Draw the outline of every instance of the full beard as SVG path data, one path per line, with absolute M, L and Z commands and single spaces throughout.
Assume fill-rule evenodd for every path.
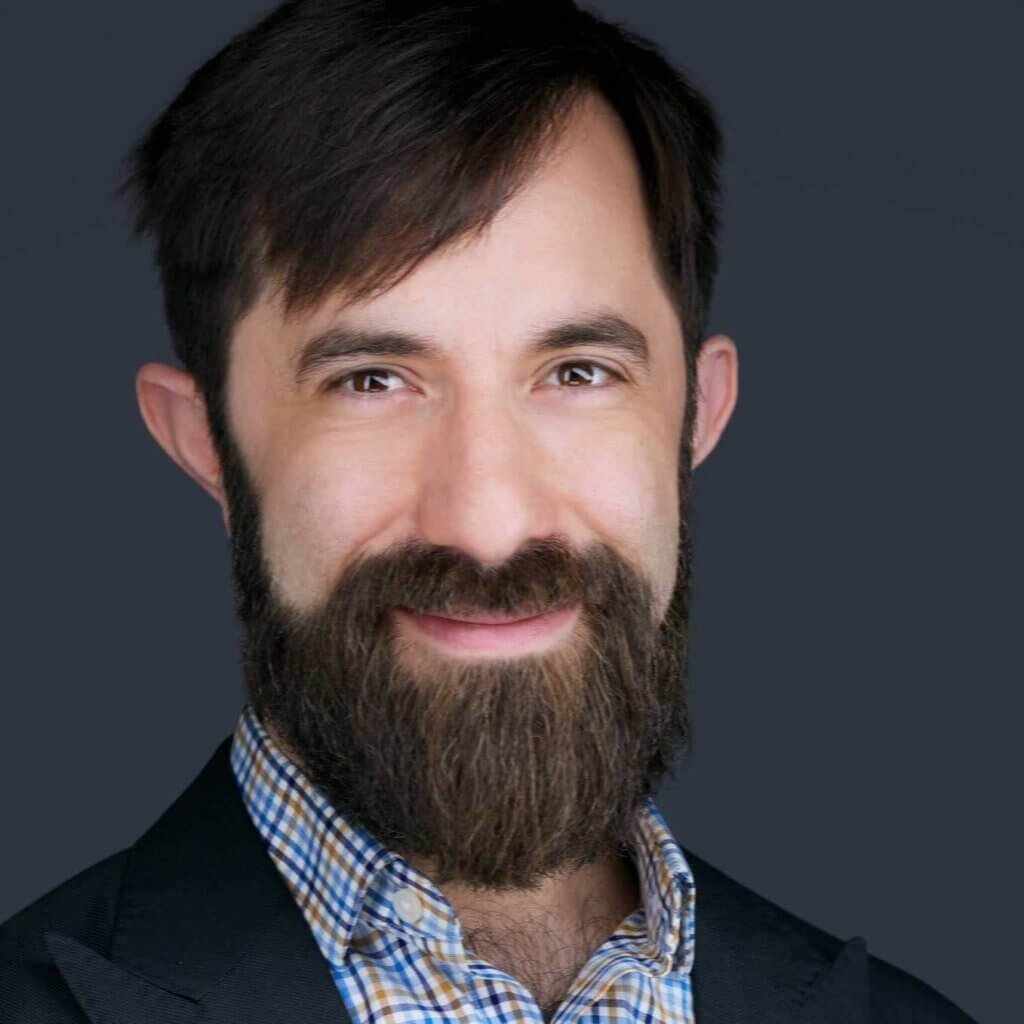
M 529 544 L 498 568 L 484 568 L 457 550 L 410 542 L 353 560 L 327 599 L 311 610 L 295 611 L 277 597 L 261 553 L 258 506 L 239 459 L 231 472 L 232 542 L 247 689 L 257 716 L 333 807 L 394 851 L 430 861 L 433 880 L 495 889 L 532 888 L 557 871 L 570 870 L 631 844 L 639 804 L 669 770 L 677 748 L 688 743 L 689 725 L 685 685 L 689 531 L 682 529 L 675 591 L 659 622 L 651 585 L 634 568 L 603 543 L 575 553 L 558 536 Z M 509 657 L 465 658 L 443 653 L 396 621 L 395 607 L 438 616 L 468 610 L 499 615 L 536 614 L 569 604 L 581 609 L 570 634 L 548 650 Z

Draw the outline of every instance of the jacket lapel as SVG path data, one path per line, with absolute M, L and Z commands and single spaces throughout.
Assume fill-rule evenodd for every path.
M 299 1019 L 312 1024 L 349 1024 L 343 1002 L 305 920 L 267 852 L 242 803 L 229 763 L 230 737 L 223 742 L 195 781 L 132 849 L 127 864 L 109 959 L 56 931 L 46 934 L 51 955 L 92 1024 L 204 1024 L 240 1020 L 260 1024 L 281 1024 Z
M 692 976 L 695 1024 L 870 1024 L 866 945 L 861 937 L 843 943 L 801 922 L 797 928 L 783 911 L 749 891 L 684 847 L 684 852 L 693 873 L 697 892 L 695 952 Z
M 833 964 L 822 973 L 808 994 L 799 1019 L 800 1024 L 868 1024 L 870 1011 L 870 1000 L 867 951 L 864 939 L 859 937 L 850 940 L 842 948 Z

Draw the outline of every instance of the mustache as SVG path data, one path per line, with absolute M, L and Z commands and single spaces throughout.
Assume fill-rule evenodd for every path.
M 600 543 L 576 552 L 562 535 L 554 535 L 527 543 L 502 564 L 481 564 L 460 549 L 429 544 L 417 539 L 403 541 L 376 553 L 363 553 L 354 558 L 321 608 L 341 627 L 353 632 L 379 627 L 396 607 L 416 614 L 458 618 L 462 616 L 527 617 L 544 614 L 570 604 L 584 604 L 594 615 L 615 607 L 616 598 L 622 596 L 624 568 L 621 559 Z

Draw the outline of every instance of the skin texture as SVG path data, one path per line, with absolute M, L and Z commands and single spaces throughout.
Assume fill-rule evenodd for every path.
M 319 607 L 353 558 L 412 538 L 457 549 L 484 565 L 499 565 L 530 541 L 559 534 L 579 550 L 597 541 L 610 547 L 651 584 L 659 614 L 667 608 L 676 581 L 679 529 L 678 463 L 686 384 L 679 322 L 655 269 L 636 164 L 620 123 L 601 101 L 589 98 L 577 111 L 555 149 L 484 232 L 433 255 L 390 291 L 365 302 L 348 304 L 342 291 L 312 311 L 287 318 L 272 292 L 267 292 L 237 325 L 232 338 L 227 398 L 233 435 L 259 497 L 265 556 L 278 600 L 299 613 Z M 553 1005 L 590 952 L 640 900 L 631 867 L 612 857 L 545 879 L 537 888 L 486 893 L 452 882 L 441 887 L 495 965 L 523 977 L 526 962 L 550 960 L 557 948 L 560 980 L 539 978 L 530 984 L 541 1005 Z M 138 371 L 137 392 L 143 418 L 163 449 L 218 502 L 227 529 L 231 528 L 221 471 L 194 380 L 175 367 L 149 363 Z M 336 323 L 358 328 L 393 329 L 428 336 L 443 348 L 441 358 L 359 359 L 323 368 L 301 384 L 295 381 L 294 361 L 303 342 Z M 614 312 L 642 330 L 650 346 L 650 368 L 641 372 L 616 353 L 589 346 L 538 356 L 526 353 L 526 340 L 551 323 L 598 312 Z M 705 341 L 697 366 L 697 412 L 692 453 L 694 468 L 711 452 L 736 405 L 739 361 L 732 339 L 718 334 Z M 539 916 L 546 922 L 544 943 L 530 948 L 528 938 Z M 401 625 L 407 651 L 428 641 Z M 574 367 L 593 382 L 570 387 L 564 381 Z M 342 374 L 374 368 L 373 379 Z M 499 917 L 505 923 L 500 934 L 486 928 Z M 415 865 L 430 875 L 429 858 Z

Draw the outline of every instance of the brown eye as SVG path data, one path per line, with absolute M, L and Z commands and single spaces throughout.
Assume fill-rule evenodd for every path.
M 386 386 L 382 383 L 389 377 L 401 380 L 393 371 L 377 367 L 370 367 L 349 372 L 329 382 L 328 390 L 343 390 L 361 397 L 371 397 L 378 394 L 386 394 L 395 389 Z
M 561 363 L 552 372 L 558 374 L 559 383 L 571 388 L 582 388 L 587 389 L 593 386 L 601 386 L 600 380 L 595 384 L 594 377 L 597 370 L 598 377 L 603 374 L 615 379 L 622 380 L 621 375 L 599 363 L 586 360 L 579 360 Z

